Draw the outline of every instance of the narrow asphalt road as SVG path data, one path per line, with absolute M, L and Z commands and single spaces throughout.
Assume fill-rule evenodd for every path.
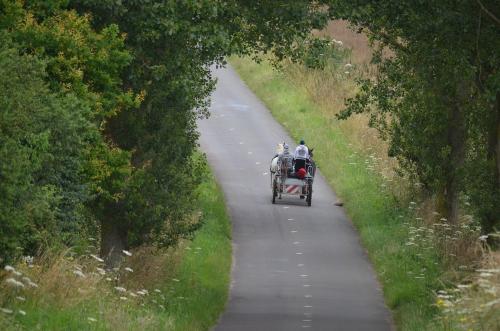
M 224 191 L 233 226 L 234 264 L 229 303 L 215 330 L 250 330 L 254 331 L 299 330 L 306 328 L 317 330 L 391 330 L 390 315 L 384 304 L 380 287 L 355 230 L 341 208 L 333 205 L 337 198 L 319 173 L 314 183 L 312 206 L 307 208 L 304 201 L 294 197 L 284 198 L 275 205 L 271 204 L 269 165 L 278 142 L 285 141 L 295 146 L 288 135 L 259 100 L 246 86 L 231 67 L 214 71 L 219 80 L 217 88 L 213 96 L 210 119 L 198 122 L 201 135 L 200 142 L 219 183 Z M 314 146 L 317 153 L 321 153 L 321 146 Z

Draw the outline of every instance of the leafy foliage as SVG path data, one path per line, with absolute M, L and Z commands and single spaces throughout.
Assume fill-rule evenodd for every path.
M 498 54 L 500 25 L 488 14 L 499 12 L 498 3 L 493 1 L 443 1 L 431 4 L 425 1 L 374 2 L 373 1 L 330 1 L 332 16 L 347 19 L 356 27 L 367 32 L 373 41 L 377 41 L 381 48 L 373 59 L 379 70 L 376 80 L 360 80 L 361 91 L 358 96 L 348 102 L 348 109 L 339 117 L 344 118 L 355 112 L 372 111 L 371 124 L 379 129 L 383 136 L 390 141 L 390 155 L 397 157 L 402 167 L 424 184 L 428 191 L 436 195 L 442 212 L 456 223 L 460 202 L 468 199 L 487 231 L 499 222 L 500 209 L 499 124 L 500 58 Z M 490 9 L 489 13 L 484 12 L 485 7 Z
M 12 176 L 10 184 L 1 184 L 10 196 L 5 209 L 28 200 L 15 219 L 6 211 L 1 216 L 10 219 L 5 224 L 5 258 L 11 258 L 16 247 L 25 254 L 35 252 L 40 243 L 25 245 L 21 238 L 39 236 L 42 232 L 37 228 L 27 235 L 26 229 L 41 224 L 57 237 L 68 241 L 84 227 L 101 232 L 101 255 L 108 256 L 130 246 L 153 242 L 163 245 L 173 245 L 182 237 L 188 235 L 198 226 L 191 216 L 196 198 L 196 189 L 204 174 L 204 159 L 196 156 L 197 142 L 196 119 L 208 115 L 209 97 L 216 83 L 210 76 L 211 66 L 224 64 L 224 58 L 232 53 L 248 54 L 272 51 L 279 57 L 298 58 L 303 50 L 297 40 L 305 40 L 311 29 L 323 26 L 328 16 L 321 2 L 298 1 L 199 1 L 29 0 L 24 1 L 0 1 L 0 30 L 10 46 L 5 49 L 13 55 L 4 55 L 8 72 L 1 75 L 5 85 L 9 84 L 12 73 L 20 75 L 14 88 L 2 91 L 9 106 L 1 109 L 2 115 L 10 117 L 1 124 L 18 131 L 1 131 L 2 144 L 2 176 Z M 25 116 L 17 109 L 14 94 L 25 103 Z M 28 75 L 27 69 L 37 63 L 36 74 Z M 17 157 L 8 159 L 7 155 L 15 148 Z M 32 91 L 33 95 L 22 96 L 24 91 Z M 35 121 L 34 112 L 41 114 Z M 7 61 L 18 57 L 23 60 Z

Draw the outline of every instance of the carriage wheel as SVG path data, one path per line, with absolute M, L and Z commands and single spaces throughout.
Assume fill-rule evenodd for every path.
M 272 199 L 272 203 L 275 204 L 275 200 L 277 195 L 277 185 L 275 181 L 273 184 Z
M 308 206 L 310 207 L 312 203 L 312 184 L 309 184 L 308 188 L 308 192 L 306 201 Z

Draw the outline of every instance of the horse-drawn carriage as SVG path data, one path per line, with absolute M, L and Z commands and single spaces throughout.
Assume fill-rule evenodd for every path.
M 314 162 L 312 159 L 312 148 L 310 151 L 310 157 L 302 164 L 305 164 L 296 170 L 296 164 L 297 160 L 293 160 L 292 154 L 280 153 L 272 160 L 270 168 L 271 177 L 272 203 L 276 203 L 276 198 L 281 199 L 283 195 L 298 196 L 306 201 L 307 205 L 311 207 L 312 199 L 313 185 L 315 170 Z

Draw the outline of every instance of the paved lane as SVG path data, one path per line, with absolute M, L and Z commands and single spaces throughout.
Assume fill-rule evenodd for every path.
M 216 330 L 336 330 L 389 330 L 391 325 L 389 314 L 384 304 L 380 289 L 371 266 L 359 242 L 358 235 L 340 207 L 333 206 L 335 195 L 320 175 L 315 179 L 312 207 L 307 207 L 304 201 L 297 198 L 284 198 L 275 205 L 271 204 L 269 164 L 278 142 L 286 141 L 295 146 L 287 134 L 253 93 L 249 90 L 232 69 L 228 68 L 215 71 L 220 82 L 213 96 L 211 119 L 200 121 L 201 145 L 225 194 L 233 225 L 234 260 L 230 298 L 226 311 L 221 318 Z M 321 153 L 321 146 L 315 146 L 317 153 Z

